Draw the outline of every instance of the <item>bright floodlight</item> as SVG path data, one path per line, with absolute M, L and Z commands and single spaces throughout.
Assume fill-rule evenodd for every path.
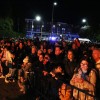
M 54 41 L 55 41 L 57 37 L 51 36 L 53 37 L 49 37 L 49 40 Z
M 57 4 L 57 2 L 52 3 L 54 4 L 55 7 Z
M 82 22 L 85 23 L 86 23 L 86 19 L 83 19 Z
M 36 20 L 39 21 L 41 20 L 41 17 L 40 16 L 36 16 Z

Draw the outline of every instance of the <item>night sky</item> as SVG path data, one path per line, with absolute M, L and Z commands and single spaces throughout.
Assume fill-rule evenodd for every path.
M 99 12 L 100 8 L 100 3 L 98 1 L 94 0 L 55 0 L 59 3 L 58 4 L 55 8 L 54 6 L 54 22 L 63 22 L 71 24 L 77 24 L 81 23 L 81 19 L 83 18 L 87 18 L 89 24 L 99 24 L 100 22 L 100 13 L 99 15 L 100 11 Z M 54 0 L 0 0 L 0 17 L 4 17 L 9 16 L 13 18 L 15 20 L 24 20 L 26 18 L 33 18 L 38 14 L 42 16 L 43 21 L 45 21 L 50 22 L 51 20 L 53 4 Z

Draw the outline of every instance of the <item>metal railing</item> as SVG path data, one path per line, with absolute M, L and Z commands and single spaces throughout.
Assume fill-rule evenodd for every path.
M 78 88 L 70 84 L 66 83 L 68 85 L 70 86 L 73 92 L 73 89 L 75 89 L 78 90 L 78 97 L 77 98 L 79 97 L 79 92 L 81 92 L 85 94 L 85 99 L 84 100 L 86 100 L 86 96 L 89 96 L 94 98 L 94 100 L 97 100 L 96 96 L 89 93 L 89 91 Z M 51 100 L 49 97 L 47 97 L 47 95 L 44 94 L 40 90 L 36 90 L 36 92 L 38 92 L 41 99 L 42 96 L 43 100 Z M 59 82 L 63 82 L 61 80 L 58 80 Z M 65 83 L 65 82 L 64 82 Z M 72 97 L 73 98 L 73 97 Z M 53 100 L 53 99 L 52 100 Z

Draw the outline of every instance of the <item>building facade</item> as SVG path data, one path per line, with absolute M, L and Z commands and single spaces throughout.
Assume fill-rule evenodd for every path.
M 43 22 L 39 21 L 41 22 L 37 22 L 36 20 L 32 19 L 25 19 L 26 25 L 26 29 L 25 27 L 26 33 L 26 37 L 29 38 L 33 39 L 34 37 L 38 37 L 42 39 L 42 37 L 45 37 L 43 36 L 48 37 L 57 37 L 55 36 L 60 37 L 66 37 L 67 35 L 67 37 L 72 35 L 68 34 L 71 33 L 71 29 L 67 23 L 59 22 L 53 23 L 53 24 L 52 26 L 51 22 L 46 22 L 48 23 Z

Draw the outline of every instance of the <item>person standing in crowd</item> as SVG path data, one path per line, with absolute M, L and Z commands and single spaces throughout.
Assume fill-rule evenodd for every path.
M 64 69 L 67 80 L 68 78 L 68 83 L 72 77 L 74 73 L 75 68 L 77 67 L 76 62 L 74 58 L 74 55 L 72 50 L 68 50 L 67 56 L 65 57 L 64 64 Z
M 31 40 L 27 40 L 25 45 L 25 40 L 24 42 L 25 50 L 27 51 L 26 54 L 29 55 L 31 51 Z
M 76 43 L 73 42 L 71 48 L 72 49 L 74 54 L 74 58 L 78 64 L 78 60 L 79 60 L 81 55 L 81 51 L 80 47 L 78 47 Z
M 100 49 L 96 48 L 95 48 L 92 53 L 93 58 L 95 62 L 95 68 L 96 68 L 98 73 L 97 74 L 97 83 L 96 86 L 97 84 L 96 89 L 96 94 L 97 98 L 99 98 L 100 100 Z
M 62 41 L 63 52 L 66 53 L 68 50 L 69 49 L 68 44 L 66 41 Z
M 49 85 L 48 92 L 49 100 L 59 100 L 59 91 L 58 93 L 61 83 L 62 85 L 63 80 L 65 80 L 65 79 L 64 75 L 63 70 L 60 64 L 54 64 L 53 66 L 53 70 L 49 73 L 47 77 L 48 77 L 48 87 Z
M 13 82 L 15 82 L 15 79 L 17 79 L 17 72 L 16 74 L 17 69 L 17 65 L 16 60 L 15 53 L 11 53 L 12 62 L 11 62 L 9 67 L 8 65 L 9 69 L 9 73 L 6 75 L 5 80 L 6 83 Z
M 18 74 L 18 83 L 20 90 L 20 92 L 21 90 L 24 95 L 26 93 L 29 86 L 30 85 L 32 84 L 28 84 L 29 79 L 28 81 L 28 75 L 32 70 L 31 71 L 32 65 L 29 60 L 29 57 L 27 55 L 23 60 L 23 64 L 21 65 L 21 69 L 19 69 Z
M 8 49 L 7 46 L 5 46 L 2 52 L 1 64 L 4 77 L 6 75 L 7 75 L 10 70 L 9 71 L 9 67 L 10 67 L 12 62 L 11 53 Z
M 31 51 L 29 55 L 30 60 L 32 64 L 36 62 L 38 59 L 37 54 L 37 50 L 36 46 L 32 46 L 31 49 Z
M 94 96 L 95 96 L 95 92 L 96 80 L 96 71 L 94 68 L 93 70 L 91 66 L 89 66 L 89 62 L 88 59 L 84 58 L 83 58 L 80 63 L 79 69 L 78 67 L 75 72 L 75 73 L 70 81 L 70 83 L 71 85 L 76 87 L 84 91 L 87 91 L 84 93 L 80 91 L 76 89 L 73 89 L 73 96 L 75 99 L 76 100 L 94 100 L 94 97 L 90 96 L 86 94 L 85 93 L 88 93 Z
M 36 90 L 41 90 L 41 86 L 42 72 L 42 67 L 44 66 L 43 63 L 44 57 L 43 53 L 42 53 L 38 55 L 38 59 L 33 65 L 34 69 L 33 67 L 35 75 L 35 84 Z M 40 50 L 39 50 L 39 51 L 43 52 Z M 38 96 L 38 93 L 37 94 Z
M 62 51 L 62 47 L 60 46 L 55 46 L 55 51 L 53 52 L 55 52 L 53 57 L 51 59 L 51 63 L 53 64 L 57 64 L 58 63 L 62 65 L 63 68 L 63 66 L 64 56 Z
M 17 60 L 18 66 L 19 70 L 20 68 L 20 66 L 23 62 L 24 57 L 25 59 L 26 53 L 23 42 L 21 41 L 19 44 L 17 49 L 15 53 L 16 53 Z
M 95 66 L 97 69 L 99 73 L 99 79 L 100 77 L 100 49 L 94 49 L 92 54 L 93 58 L 95 61 L 96 66 Z

